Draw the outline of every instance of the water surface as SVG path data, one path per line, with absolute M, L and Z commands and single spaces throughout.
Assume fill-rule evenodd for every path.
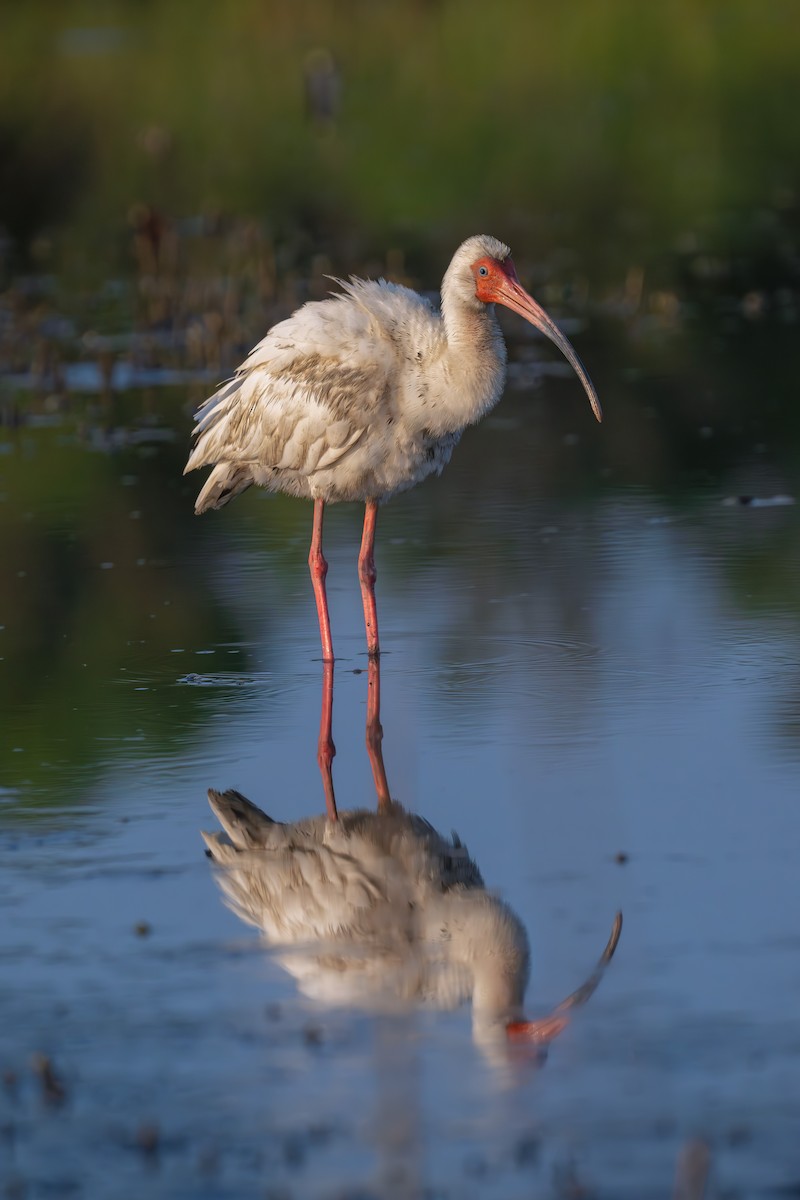
M 582 979 L 604 944 L 616 908 L 626 914 L 622 942 L 601 988 L 540 1068 L 494 1063 L 471 1040 L 469 1012 L 391 1017 L 323 1008 L 304 998 L 256 937 L 221 906 L 197 832 L 212 825 L 205 789 L 234 786 L 282 821 L 323 810 L 316 746 L 322 673 L 306 560 L 311 508 L 251 491 L 221 513 L 191 516 L 200 476 L 181 479 L 191 402 L 169 388 L 33 406 L 2 433 L 0 521 L 4 583 L 0 646 L 3 705 L 0 920 L 3 1184 L 26 1195 L 351 1197 L 616 1195 L 642 1198 L 669 1195 L 679 1151 L 689 1138 L 706 1139 L 712 1155 L 712 1194 L 759 1195 L 796 1186 L 800 1171 L 792 1114 L 800 1054 L 798 894 L 800 743 L 798 512 L 784 455 L 744 435 L 727 456 L 702 436 L 691 470 L 646 454 L 631 468 L 622 413 L 663 447 L 668 436 L 658 414 L 642 417 L 654 383 L 643 368 L 633 392 L 618 369 L 601 390 L 608 423 L 595 429 L 576 384 L 555 375 L 536 390 L 508 394 L 494 416 L 467 433 L 447 472 L 381 511 L 377 552 L 385 760 L 393 796 L 446 832 L 454 828 L 529 930 L 534 960 L 528 1008 L 543 1013 Z M 331 509 L 325 528 L 335 649 L 334 772 L 340 806 L 375 804 L 364 738 L 367 672 L 357 575 L 358 509 Z M 49 1099 L 30 1063 L 48 1054 L 66 1095 Z

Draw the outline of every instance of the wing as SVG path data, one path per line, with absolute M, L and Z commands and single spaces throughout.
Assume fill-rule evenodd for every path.
M 282 943 L 328 937 L 352 926 L 363 914 L 364 910 L 383 902 L 386 893 L 376 878 L 349 853 L 351 840 L 336 827 L 331 836 L 326 818 L 313 818 L 292 826 L 276 822 L 234 788 L 222 793 L 210 788 L 207 795 L 213 812 L 223 827 L 225 834 L 202 833 L 214 864 L 222 869 L 217 879 L 229 905 L 240 918 L 262 929 L 272 941 Z M 334 847 L 325 843 L 333 835 Z
M 230 908 L 243 920 L 260 928 L 271 942 L 282 944 L 333 937 L 349 931 L 372 909 L 386 901 L 385 893 L 379 882 L 349 857 L 323 846 L 274 850 L 239 850 L 219 835 L 203 832 L 203 836 L 214 864 L 222 869 L 216 878 Z
M 436 319 L 427 303 L 411 291 L 388 284 L 351 281 L 340 296 L 307 304 L 268 332 L 229 381 L 202 405 L 196 414 L 195 445 L 185 471 L 218 462 L 248 462 L 265 469 L 308 476 L 332 465 L 360 441 L 381 407 L 391 403 L 391 390 L 408 338 L 399 336 L 414 327 L 423 341 L 434 333 Z

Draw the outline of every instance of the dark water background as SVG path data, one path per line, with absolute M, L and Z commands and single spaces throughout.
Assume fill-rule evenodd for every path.
M 658 12 L 624 4 L 572 6 L 570 17 L 515 4 L 490 27 L 476 4 L 324 7 L 238 4 L 203 21 L 174 6 L 116 6 L 113 22 L 89 5 L 36 6 L 4 15 L 2 106 L 4 262 L 0 300 L 0 910 L 0 1180 L 9 1196 L 525 1197 L 670 1196 L 680 1150 L 698 1138 L 711 1153 L 710 1196 L 794 1195 L 800 1176 L 796 1133 L 800 966 L 800 540 L 797 401 L 799 280 L 796 107 L 800 36 L 791 6 L 683 3 Z M 377 553 L 385 758 L 392 794 L 446 832 L 454 828 L 529 929 L 534 960 L 528 1007 L 543 1012 L 581 980 L 603 946 L 615 909 L 626 913 L 622 942 L 602 987 L 538 1072 L 492 1061 L 471 1040 L 469 1012 L 382 1017 L 314 1005 L 218 900 L 197 830 L 212 826 L 205 789 L 234 785 L 281 820 L 321 811 L 316 749 L 322 671 L 307 565 L 309 506 L 250 492 L 220 514 L 191 515 L 200 477 L 182 478 L 193 408 L 278 315 L 326 289 L 325 272 L 383 271 L 433 291 L 459 239 L 482 227 L 512 242 L 520 275 L 569 332 L 596 382 L 607 418 L 598 428 L 570 371 L 509 314 L 510 384 L 500 407 L 464 438 L 447 472 L 382 510 Z M 342 506 L 326 522 L 336 663 L 334 772 L 340 805 L 375 802 L 364 739 L 366 662 L 355 562 L 361 513 Z M 332 113 L 309 100 L 309 75 L 322 70 Z M 47 1054 L 65 1095 L 35 1071 L 36 1054 Z

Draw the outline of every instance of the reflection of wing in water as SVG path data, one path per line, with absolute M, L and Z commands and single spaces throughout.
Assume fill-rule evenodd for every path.
M 394 803 L 381 814 L 359 809 L 339 813 L 336 823 L 321 815 L 289 825 L 274 821 L 235 790 L 220 793 L 210 789 L 209 801 L 229 840 L 215 834 L 203 834 L 215 863 L 231 868 L 219 880 L 231 906 L 242 919 L 262 929 L 272 944 L 283 944 L 328 937 L 363 937 L 397 932 L 400 905 L 412 912 L 432 894 L 443 894 L 453 889 L 484 888 L 480 872 L 455 834 L 451 840 L 444 839 L 427 821 Z
M 480 871 L 458 838 L 444 839 L 427 821 L 392 802 L 375 814 L 366 810 L 341 811 L 335 821 L 320 816 L 291 824 L 275 822 L 236 791 L 209 791 L 210 804 L 227 835 L 203 834 L 211 857 L 219 868 L 219 883 L 231 908 L 244 920 L 260 928 L 271 945 L 287 950 L 280 959 L 308 995 L 331 1002 L 383 1007 L 416 1001 L 447 1009 L 472 998 L 474 1027 L 483 1036 L 494 1031 L 537 1042 L 548 1041 L 565 1026 L 565 1011 L 589 997 L 616 945 L 618 925 L 592 979 L 545 1021 L 524 1021 L 522 1005 L 529 972 L 529 944 L 523 924 L 504 902 L 486 890 Z
M 234 790 L 223 793 L 209 791 L 210 804 L 228 836 L 203 834 L 214 862 L 226 868 L 218 877 L 229 906 L 244 920 L 260 928 L 272 945 L 293 948 L 280 959 L 308 995 L 328 1002 L 379 1005 L 425 1000 L 439 1007 L 453 1007 L 470 996 L 468 972 L 433 945 L 425 945 L 420 918 L 436 897 L 473 888 L 485 896 L 479 870 L 458 838 L 444 839 L 427 821 L 395 804 L 380 813 L 358 810 L 340 812 L 336 823 L 323 816 L 288 824 L 276 823 Z M 442 945 L 447 946 L 445 931 L 441 931 Z

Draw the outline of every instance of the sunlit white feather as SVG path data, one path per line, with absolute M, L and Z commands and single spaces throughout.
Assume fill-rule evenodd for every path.
M 491 307 L 476 300 L 471 265 L 484 254 L 504 260 L 509 249 L 491 236 L 469 238 L 457 251 L 443 280 L 441 315 L 419 294 L 391 282 L 354 280 L 340 284 L 342 291 L 329 299 L 308 303 L 269 331 L 236 372 L 197 412 L 196 443 L 185 470 L 215 464 L 197 501 L 196 511 L 220 506 L 252 483 L 298 496 L 329 501 L 385 499 L 444 468 L 465 427 L 478 419 L 500 398 L 505 376 L 505 347 Z

